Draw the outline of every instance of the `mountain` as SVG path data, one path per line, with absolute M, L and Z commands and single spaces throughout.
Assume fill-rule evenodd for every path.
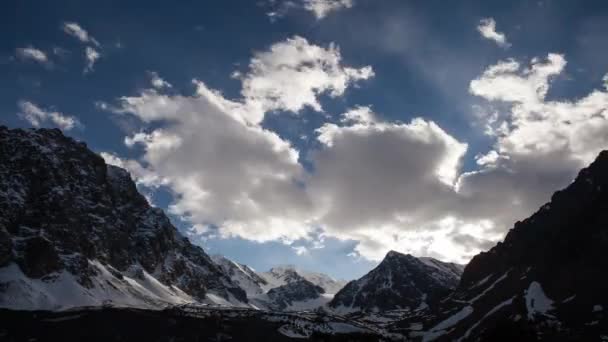
M 391 250 L 378 266 L 360 279 L 349 282 L 345 287 L 336 294 L 329 304 L 329 307 L 338 312 L 346 313 L 361 311 L 369 311 L 373 312 L 400 309 L 421 309 L 437 302 L 457 287 L 462 270 L 459 265 L 441 262 L 431 258 L 417 258 L 411 255 L 405 255 Z
M 554 194 L 551 200 L 530 217 L 515 224 L 503 241 L 491 249 L 474 257 L 466 267 L 456 291 L 434 309 L 418 317 L 411 317 L 394 326 L 401 331 L 409 329 L 410 337 L 417 337 L 423 340 L 458 341 L 478 340 L 497 341 L 607 341 L 608 336 L 608 259 L 605 254 L 608 249 L 608 151 L 603 151 L 588 168 L 583 169 L 567 188 Z
M 234 262 L 225 257 L 217 255 L 212 258 L 233 281 L 246 291 L 250 304 L 258 308 L 283 311 L 311 310 L 323 306 L 333 298 L 333 294 L 343 287 L 346 282 L 336 280 L 322 273 L 303 271 L 290 265 L 274 267 L 267 272 L 257 272 L 245 265 Z
M 269 285 L 265 286 L 269 289 L 275 287 L 291 283 L 292 282 L 303 280 L 307 280 L 313 284 L 323 288 L 324 292 L 332 295 L 338 292 L 347 282 L 343 280 L 337 280 L 323 273 L 313 272 L 301 270 L 292 265 L 284 265 L 282 266 L 277 266 L 272 268 L 267 272 L 260 273 L 260 276 L 266 280 Z
M 230 278 L 244 290 L 249 298 L 261 295 L 267 292 L 263 289 L 268 286 L 268 282 L 247 265 L 240 264 L 220 255 L 213 255 L 212 259 L 223 271 Z
M 33 130 L 9 129 L 0 125 L 0 307 L 20 309 L 60 309 L 70 307 L 106 304 L 154 308 L 164 305 L 196 302 L 247 306 L 246 293 L 217 266 L 201 248 L 193 245 L 176 230 L 162 210 L 150 206 L 144 197 L 139 194 L 133 181 L 125 170 L 105 164 L 102 158 L 88 149 L 85 144 L 64 136 L 61 131 L 44 129 Z

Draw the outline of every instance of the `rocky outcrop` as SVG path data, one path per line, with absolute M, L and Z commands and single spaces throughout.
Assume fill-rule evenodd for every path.
M 193 245 L 177 231 L 161 209 L 151 207 L 139 192 L 126 170 L 105 164 L 102 158 L 88 149 L 85 144 L 65 136 L 58 130 L 12 130 L 0 126 L 0 267 L 0 307 L 11 303 L 18 306 L 10 296 L 15 293 L 30 296 L 27 306 L 36 308 L 36 299 L 44 296 L 45 304 L 56 295 L 45 293 L 44 288 L 51 288 L 57 280 L 71 282 L 73 278 L 81 292 L 91 296 L 99 295 L 111 301 L 113 297 L 107 293 L 121 289 L 121 297 L 137 296 L 145 302 L 165 298 L 154 292 L 160 289 L 186 301 L 204 301 L 211 296 L 231 302 L 245 303 L 247 299 L 244 291 L 231 281 L 201 248 Z

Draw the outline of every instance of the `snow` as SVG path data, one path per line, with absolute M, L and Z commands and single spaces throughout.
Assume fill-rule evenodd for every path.
M 104 265 L 94 259 L 90 264 L 98 269 L 99 273 L 90 279 L 94 285 L 90 288 L 85 287 L 79 283 L 74 275 L 66 271 L 59 272 L 43 279 L 33 279 L 26 276 L 17 265 L 13 263 L 0 269 L 0 278 L 6 287 L 0 294 L 0 307 L 24 310 L 62 310 L 70 308 L 88 306 L 98 306 L 109 304 L 116 306 L 135 307 L 150 309 L 157 309 L 167 305 L 181 304 L 195 302 L 193 298 L 174 286 L 166 286 L 144 271 L 142 279 L 136 279 L 125 276 L 121 279 L 116 278 Z
M 562 301 L 562 303 L 566 303 L 571 301 L 576 298 L 576 295 L 574 295 L 572 296 L 567 298 Z
M 469 303 L 473 304 L 474 303 L 480 298 L 482 297 L 494 288 L 495 286 L 496 285 L 507 277 L 510 272 L 510 270 L 509 270 L 495 281 L 481 293 L 475 297 L 470 300 Z
M 463 337 L 458 340 L 459 341 L 468 339 L 472 331 L 488 317 L 500 310 L 500 309 L 513 303 L 514 297 L 511 298 L 499 304 L 489 311 L 477 322 L 468 329 L 463 336 Z
M 268 283 L 262 286 L 264 292 L 268 292 L 271 289 L 284 285 L 289 282 L 295 280 L 294 278 L 303 278 L 318 286 L 322 287 L 327 294 L 335 294 L 345 286 L 347 282 L 343 280 L 336 280 L 326 274 L 301 270 L 292 265 L 283 265 L 274 267 L 267 272 L 262 272 L 256 273 Z
M 423 342 L 431 341 L 437 338 L 446 333 L 446 330 L 455 325 L 462 320 L 469 316 L 475 310 L 470 306 L 466 306 L 458 312 L 436 325 L 423 335 Z
M 553 309 L 553 301 L 547 297 L 542 288 L 541 284 L 533 280 L 529 286 L 529 287 L 526 291 L 525 297 L 526 305 L 528 313 L 528 319 L 531 320 L 535 317 L 535 315 L 539 314 L 552 317 L 546 313 Z

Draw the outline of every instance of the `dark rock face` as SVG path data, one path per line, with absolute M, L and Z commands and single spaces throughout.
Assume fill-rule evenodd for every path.
M 346 311 L 380 311 L 410 308 L 410 309 L 423 308 L 436 302 L 451 292 L 458 284 L 461 268 L 456 265 L 442 262 L 429 258 L 418 258 L 391 251 L 378 266 L 360 279 L 349 282 L 342 290 L 338 292 L 329 304 L 329 307 Z
M 318 298 L 320 296 L 325 292 L 323 288 L 317 285 L 316 285 L 305 279 L 299 279 L 297 280 L 293 280 L 284 285 L 270 289 L 267 294 L 271 304 L 276 310 L 283 310 L 295 302 L 304 301 Z
M 127 273 L 137 275 L 137 269 L 142 269 L 167 286 L 176 286 L 194 298 L 201 299 L 210 291 L 221 297 L 231 297 L 247 302 L 245 293 L 224 274 L 199 247 L 193 245 L 179 233 L 160 209 L 151 207 L 137 189 L 129 174 L 123 169 L 106 165 L 102 158 L 88 149 L 85 145 L 65 136 L 58 130 L 11 130 L 0 126 L 0 268 L 15 262 L 26 276 L 37 279 L 65 269 L 74 275 L 82 286 L 90 287 L 92 277 L 101 271 L 89 262 L 95 259 L 119 276 Z
M 424 335 L 427 340 L 434 338 L 449 341 L 458 339 L 504 341 L 510 340 L 585 341 L 608 339 L 608 260 L 606 253 L 608 246 L 608 152 L 604 151 L 589 167 L 581 171 L 575 181 L 565 189 L 554 194 L 550 201 L 529 218 L 516 224 L 503 241 L 489 251 L 478 255 L 467 265 L 458 288 L 452 295 L 433 311 L 434 318 L 425 323 L 425 330 L 431 330 Z M 401 327 L 411 325 L 412 319 L 402 322 Z

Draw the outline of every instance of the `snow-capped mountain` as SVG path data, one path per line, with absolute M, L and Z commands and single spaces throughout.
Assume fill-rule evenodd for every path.
M 337 280 L 325 274 L 300 270 L 291 265 L 275 267 L 266 272 L 257 272 L 245 265 L 240 264 L 220 255 L 211 257 L 233 281 L 246 291 L 250 303 L 258 308 L 282 311 L 293 311 L 314 309 L 322 306 L 329 302 L 337 291 L 343 287 L 346 282 Z
M 217 267 L 201 248 L 193 245 L 175 229 L 161 209 L 151 207 L 143 196 L 139 194 L 133 181 L 125 170 L 105 164 L 102 158 L 88 149 L 85 144 L 64 136 L 59 130 L 11 130 L 0 125 L 0 307 L 20 309 L 57 309 L 70 307 L 107 304 L 156 308 L 161 305 L 193 302 L 214 303 L 229 305 L 247 305 L 246 293 Z
M 266 280 L 268 284 L 266 287 L 268 289 L 298 281 L 303 279 L 308 281 L 315 285 L 320 286 L 328 294 L 334 294 L 344 287 L 347 282 L 343 280 L 337 280 L 323 273 L 313 272 L 301 270 L 292 265 L 284 265 L 282 266 L 277 266 L 272 268 L 267 272 L 258 273 L 260 276 Z
M 213 255 L 212 259 L 223 271 L 229 277 L 244 290 L 250 299 L 263 294 L 267 291 L 263 290 L 268 286 L 268 282 L 252 269 L 249 266 L 237 263 L 221 255 Z
M 608 151 L 604 151 L 588 168 L 583 169 L 567 188 L 554 194 L 551 200 L 530 217 L 515 224 L 503 241 L 488 251 L 475 256 L 465 269 L 457 290 L 437 306 L 417 316 L 410 317 L 395 325 L 395 330 L 404 331 L 410 330 L 410 337 L 424 340 L 457 341 L 603 341 L 608 340 L 608 259 L 605 254 L 608 249 Z
M 417 258 L 411 255 L 405 255 L 391 250 L 378 266 L 360 279 L 349 282 L 342 290 L 337 293 L 329 304 L 330 308 L 338 312 L 347 313 L 362 311 L 382 311 L 398 309 L 423 309 L 436 302 L 451 292 L 458 284 L 461 272 L 461 266 L 443 262 L 430 258 Z

